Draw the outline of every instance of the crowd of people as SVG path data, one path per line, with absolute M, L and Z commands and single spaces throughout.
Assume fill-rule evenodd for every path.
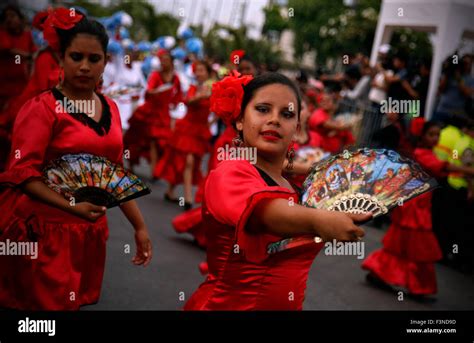
M 448 59 L 443 70 L 435 113 L 425 113 L 431 61 L 417 61 L 415 69 L 407 55 L 382 45 L 377 64 L 372 66 L 363 54 L 350 55 L 344 72 L 336 74 L 299 72 L 293 81 L 287 71 L 268 71 L 243 50 L 232 51 L 227 62 L 200 53 L 174 54 L 171 46 L 140 47 L 116 33 L 110 34 L 100 23 L 77 11 L 60 8 L 37 13 L 31 25 L 43 33 L 47 46 L 36 48 L 25 18 L 17 8 L 8 5 L 0 15 L 0 197 L 3 216 L 0 221 L 0 240 L 22 241 L 36 238 L 42 246 L 37 260 L 8 256 L 0 256 L 0 307 L 27 309 L 78 309 L 81 305 L 98 302 L 103 274 L 108 230 L 104 207 L 85 202 L 73 205 L 41 182 L 42 168 L 50 161 L 67 154 L 84 152 L 105 157 L 132 170 L 141 163 L 147 163 L 151 182 L 164 181 L 169 185 L 162 198 L 184 209 L 171 223 L 177 232 L 192 234 L 197 244 L 207 250 L 207 260 L 198 264 L 206 279 L 186 305 L 184 309 L 302 309 L 308 271 L 322 244 L 304 246 L 269 257 L 264 247 L 287 236 L 317 235 L 324 240 L 359 241 L 365 232 L 356 225 L 370 219 L 370 214 L 358 215 L 312 209 L 299 205 L 288 207 L 288 199 L 297 197 L 314 159 L 302 157 L 310 148 L 318 159 L 356 147 L 388 148 L 414 159 L 443 186 L 396 209 L 382 249 L 370 255 L 362 265 L 374 283 L 403 288 L 415 295 L 436 294 L 435 262 L 442 260 L 470 269 L 474 262 L 473 204 L 474 134 L 472 55 L 465 55 L 457 66 Z M 147 226 L 134 199 L 119 207 L 134 228 L 137 251 L 134 264 L 149 264 L 153 254 Z M 219 151 L 231 147 L 256 148 L 258 159 L 254 165 L 245 160 L 223 160 Z M 94 102 L 94 113 L 58 112 L 55 103 L 67 99 Z M 395 111 L 383 105 L 388 101 L 412 100 L 414 105 L 405 111 Z M 183 184 L 184 194 L 176 194 L 176 186 Z

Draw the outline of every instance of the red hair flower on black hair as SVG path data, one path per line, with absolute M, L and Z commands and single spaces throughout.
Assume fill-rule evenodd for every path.
M 220 81 L 213 84 L 212 89 L 212 94 L 210 100 L 211 105 L 210 110 L 222 119 L 228 125 L 236 121 L 240 114 L 241 110 L 241 105 L 244 92 L 243 86 L 247 85 L 254 77 L 247 75 L 243 76 L 236 71 L 232 71 L 231 74 Z
M 43 36 L 46 41 L 48 41 L 49 46 L 54 50 L 59 51 L 59 38 L 57 34 L 56 29 L 68 30 L 70 29 L 83 18 L 82 14 L 76 12 L 75 8 L 68 9 L 61 7 L 62 8 L 48 9 L 48 16 L 44 22 L 43 27 Z

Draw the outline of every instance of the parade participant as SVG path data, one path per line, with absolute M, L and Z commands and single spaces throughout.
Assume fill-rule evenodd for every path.
M 53 87 L 58 83 L 59 77 L 59 56 L 49 45 L 39 52 L 35 59 L 32 74 L 26 86 L 20 94 L 12 99 L 7 105 L 4 112 L 0 114 L 0 131 L 5 134 L 0 134 L 2 142 L 0 152 L 0 171 L 4 171 L 4 166 L 10 150 L 11 138 L 11 133 L 15 118 L 19 110 L 28 100 L 42 92 Z M 33 20 L 33 26 L 42 31 L 44 22 L 48 16 L 48 12 L 44 11 L 37 14 Z
M 129 121 L 129 128 L 124 137 L 125 148 L 130 151 L 130 163 L 131 167 L 139 163 L 139 157 L 148 154 L 152 176 L 157 162 L 161 157 L 168 142 L 172 134 L 170 112 L 170 105 L 175 106 L 180 102 L 182 96 L 180 82 L 178 76 L 174 73 L 173 60 L 169 51 L 161 49 L 157 52 L 161 65 L 161 70 L 152 72 L 148 80 L 147 90 L 145 94 L 145 103 L 136 109 Z
M 0 111 L 4 111 L 4 107 L 11 98 L 21 93 L 28 81 L 30 69 L 29 70 L 32 55 L 36 50 L 32 36 L 31 31 L 25 29 L 24 17 L 18 8 L 11 5 L 5 7 L 0 15 L 0 83 L 3 87 L 0 87 Z
M 387 233 L 383 239 L 383 248 L 372 253 L 362 264 L 362 268 L 369 271 L 368 281 L 378 284 L 384 284 L 405 289 L 411 294 L 417 296 L 431 295 L 437 292 L 435 269 L 434 263 L 442 258 L 440 247 L 432 230 L 431 200 L 433 194 L 429 192 L 421 195 L 394 209 L 392 213 L 392 223 Z M 433 149 L 438 143 L 440 132 L 440 126 L 434 122 L 428 122 L 423 125 L 418 146 L 414 151 L 414 158 L 423 168 L 435 177 L 439 178 L 445 176 L 450 172 L 456 171 L 469 175 L 474 175 L 474 168 L 459 166 L 440 160 L 434 154 Z
M 309 120 L 309 129 L 319 135 L 319 145 L 322 149 L 331 153 L 338 153 L 348 146 L 355 143 L 355 140 L 350 130 L 351 126 L 350 124 L 344 123 L 334 119 L 333 116 L 336 109 L 336 106 L 330 94 L 327 93 L 322 95 L 320 106 L 311 116 Z
M 188 110 L 186 116 L 182 119 L 177 120 L 172 136 L 163 156 L 157 165 L 154 171 L 154 177 L 166 180 L 170 186 L 165 194 L 165 199 L 172 202 L 178 202 L 174 192 L 175 186 L 184 182 L 185 201 L 184 206 L 184 210 L 189 210 L 192 206 L 192 185 L 198 185 L 202 178 L 201 169 L 201 159 L 205 153 L 209 151 L 209 141 L 211 137 L 208 123 L 211 88 L 207 83 L 210 73 L 210 67 L 204 62 L 198 61 L 193 64 L 197 85 L 191 85 L 185 100 Z
M 290 184 L 281 174 L 289 145 L 297 131 L 301 107 L 298 89 L 287 77 L 276 73 L 267 73 L 253 79 L 233 74 L 214 85 L 211 97 L 211 107 L 217 112 L 224 112 L 234 124 L 240 141 L 240 148 L 255 149 L 258 157 L 254 166 L 246 159 L 224 160 L 209 174 L 204 191 L 203 217 L 207 232 L 207 259 L 209 266 L 209 276 L 185 305 L 185 310 L 301 310 L 303 302 L 309 268 L 322 245 L 313 243 L 270 255 L 267 252 L 267 245 L 281 240 L 285 237 L 305 234 L 320 236 L 324 241 L 335 239 L 345 241 L 356 241 L 365 233 L 353 223 L 368 220 L 371 214 L 355 215 L 308 208 L 297 204 L 298 196 Z
M 27 102 L 19 111 L 13 130 L 12 149 L 6 172 L 0 174 L 0 211 L 4 214 L 0 219 L 0 241 L 11 244 L 26 243 L 36 244 L 36 256 L 24 256 L 8 255 L 0 256 L 0 306 L 25 310 L 77 310 L 80 306 L 97 302 L 99 298 L 104 270 L 108 228 L 105 208 L 88 202 L 72 202 L 49 188 L 43 181 L 42 169 L 51 161 L 67 154 L 88 153 L 106 158 L 115 163 L 122 164 L 123 148 L 119 113 L 115 102 L 93 91 L 104 69 L 108 38 L 104 27 L 76 12 L 62 8 L 49 15 L 45 23 L 45 36 L 53 49 L 58 49 L 64 77 L 56 88 L 44 92 Z M 137 265 L 147 265 L 151 258 L 151 247 L 147 228 L 135 201 L 129 201 L 119 207 L 134 227 L 137 252 L 132 262 Z M 92 111 L 72 110 L 64 105 L 66 101 L 90 102 Z

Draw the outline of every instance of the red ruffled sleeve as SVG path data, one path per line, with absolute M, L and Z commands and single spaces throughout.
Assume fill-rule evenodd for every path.
M 246 225 L 256 205 L 261 201 L 265 199 L 281 198 L 291 200 L 298 204 L 298 195 L 287 188 L 276 186 L 268 186 L 256 169 L 247 161 L 240 161 L 225 161 L 219 164 L 216 169 L 210 172 L 205 188 L 205 195 L 206 208 L 215 219 L 221 223 L 235 228 L 235 241 L 244 257 L 251 262 L 259 263 L 268 257 L 267 252 L 268 244 L 281 240 L 282 237 L 262 232 L 252 233 L 246 229 Z
M 442 178 L 447 176 L 448 174 L 446 170 L 447 166 L 450 162 L 439 160 L 435 155 L 432 150 L 428 149 L 421 149 L 419 148 L 414 150 L 414 156 L 416 160 L 421 166 L 424 169 L 433 176 L 437 178 Z
M 35 97 L 27 102 L 20 110 L 16 119 L 13 130 L 12 139 L 12 146 L 8 164 L 5 172 L 0 175 L 0 186 L 16 186 L 33 177 L 41 177 L 45 154 L 47 148 L 51 139 L 55 120 L 55 116 L 40 97 Z

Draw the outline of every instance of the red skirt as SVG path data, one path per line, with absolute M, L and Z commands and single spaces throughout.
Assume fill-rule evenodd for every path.
M 96 223 L 91 223 L 52 207 L 32 200 L 23 194 L 19 205 L 8 219 L 8 224 L 2 227 L 0 234 L 0 241 L 12 243 L 37 243 L 36 258 L 32 255 L 16 255 L 12 254 L 0 256 L 0 307 L 12 308 L 23 310 L 77 310 L 82 305 L 96 303 L 99 299 L 104 271 L 106 251 L 106 241 L 108 237 L 107 219 L 104 215 Z M 9 203 L 11 199 L 3 202 L 3 197 L 12 195 L 13 189 L 8 189 L 0 194 L 0 199 L 3 205 Z M 7 221 L 3 219 L 2 224 Z
M 373 253 L 364 261 L 362 268 L 368 270 L 388 284 L 406 288 L 411 294 L 433 294 L 437 291 L 435 270 L 434 263 L 442 258 L 442 253 L 431 226 L 431 192 L 420 196 L 395 209 L 392 215 L 392 224 L 383 239 L 383 248 Z
M 187 211 L 177 216 L 173 219 L 172 224 L 174 228 L 177 233 L 188 233 L 193 235 L 197 243 L 200 247 L 205 248 L 207 243 L 205 227 L 203 226 L 202 215 L 202 207 L 197 207 L 197 208 Z

